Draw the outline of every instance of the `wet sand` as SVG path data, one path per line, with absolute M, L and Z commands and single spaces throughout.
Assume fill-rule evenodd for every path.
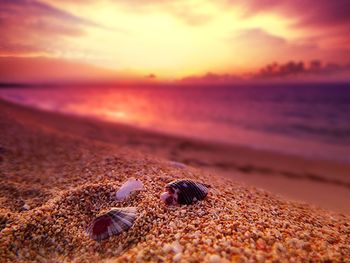
M 296 261 L 320 260 L 343 261 L 350 260 L 349 232 L 349 218 L 346 214 L 346 205 L 334 209 L 345 213 L 335 213 L 303 203 L 290 201 L 261 189 L 243 185 L 234 179 L 261 178 L 261 185 L 276 182 L 287 189 L 308 183 L 318 199 L 329 193 L 316 191 L 317 187 L 324 189 L 336 188 L 340 195 L 339 200 L 349 195 L 349 185 L 344 176 L 350 171 L 348 166 L 341 164 L 307 160 L 294 156 L 286 156 L 240 147 L 230 147 L 143 131 L 129 127 L 35 110 L 0 101 L 0 177 L 0 261 L 42 261 L 59 262 L 64 261 L 87 262 L 103 260 L 110 262 L 148 261 L 157 262 L 169 261 L 188 262 L 263 261 L 267 260 Z M 139 217 L 134 225 L 128 232 L 101 242 L 95 242 L 86 235 L 85 230 L 91 220 L 100 212 L 114 206 L 138 206 Z M 167 182 L 178 178 L 187 178 L 211 183 L 212 189 L 207 199 L 194 205 L 168 208 L 160 203 L 159 196 Z M 115 192 L 126 179 L 132 177 L 138 178 L 144 182 L 146 190 L 121 203 L 117 203 L 114 197 Z M 298 182 L 296 186 L 284 180 Z M 168 160 L 186 163 L 186 166 Z M 343 197 L 339 188 L 344 190 Z

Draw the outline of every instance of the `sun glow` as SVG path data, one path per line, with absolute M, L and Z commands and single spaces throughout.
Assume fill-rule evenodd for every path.
M 114 121 L 119 121 L 123 119 L 127 119 L 127 117 L 128 117 L 126 112 L 120 111 L 106 111 L 105 113 L 107 117 L 107 118 L 111 118 Z
M 5 2 L 4 13 L 4 25 L 0 28 L 4 39 L 0 56 L 29 57 L 44 57 L 90 65 L 109 71 L 108 75 L 128 78 L 130 76 L 154 76 L 158 79 L 177 79 L 185 76 L 203 74 L 210 72 L 222 74 L 242 74 L 249 73 L 275 61 L 285 63 L 291 60 L 308 61 L 316 59 L 325 60 L 333 59 L 337 62 L 348 63 L 350 56 L 344 56 L 348 41 L 341 32 L 347 27 L 340 25 L 338 30 L 330 20 L 330 26 L 322 26 L 327 20 L 317 21 L 313 12 L 309 17 L 299 14 L 300 10 L 291 1 L 268 8 L 266 1 L 213 1 L 205 0 L 147 1 L 119 1 L 103 0 L 75 1 L 37 0 L 39 1 Z M 326 15 L 329 20 L 329 10 L 325 7 L 316 10 L 320 19 Z M 334 20 L 338 17 L 334 12 Z
M 240 8 L 233 8 L 226 10 L 221 6 L 216 5 L 209 1 L 190 1 L 188 5 L 178 4 L 167 4 L 156 6 L 143 6 L 132 8 L 123 3 L 112 7 L 108 1 L 101 1 L 88 6 L 79 6 L 66 2 L 61 3 L 53 2 L 58 6 L 80 16 L 87 17 L 103 27 L 87 27 L 84 34 L 78 38 L 66 39 L 70 50 L 62 53 L 63 57 L 76 59 L 101 66 L 116 69 L 129 70 L 141 74 L 146 74 L 154 71 L 158 76 L 173 77 L 200 73 L 212 70 L 223 72 L 230 68 L 238 70 L 252 68 L 249 62 L 245 63 L 244 58 L 233 55 L 240 50 L 231 39 L 240 32 L 258 25 L 265 27 L 278 34 L 288 35 L 287 23 L 276 22 L 277 18 L 266 16 L 260 16 L 254 19 L 242 17 Z M 191 13 L 187 10 L 190 6 L 195 12 Z

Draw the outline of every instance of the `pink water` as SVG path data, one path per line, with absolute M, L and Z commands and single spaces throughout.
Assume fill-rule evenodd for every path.
M 112 86 L 99 85 L 91 86 L 75 86 L 16 88 L 8 88 L 0 89 L 0 96 L 7 100 L 48 110 L 97 118 L 102 120 L 120 123 L 163 132 L 214 141 L 300 155 L 308 158 L 329 159 L 345 162 L 350 162 L 350 86 L 336 84 L 318 85 L 262 85 L 193 87 L 167 86 L 130 87 L 116 85 Z

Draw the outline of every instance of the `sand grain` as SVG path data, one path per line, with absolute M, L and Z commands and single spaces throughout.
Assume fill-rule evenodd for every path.
M 2 262 L 23 261 L 54 262 L 70 261 L 77 262 L 88 262 L 104 260 L 108 262 L 220 262 L 271 261 L 278 260 L 287 262 L 300 261 L 350 261 L 350 221 L 348 216 L 317 209 L 305 204 L 289 202 L 262 190 L 245 187 L 227 178 L 221 178 L 190 167 L 174 167 L 173 163 L 145 155 L 120 147 L 82 138 L 64 133 L 33 122 L 28 116 L 24 119 L 17 115 L 8 108 L 0 118 L 0 126 L 5 128 L 0 136 L 1 155 L 0 170 L 1 181 L 0 192 L 0 258 Z M 140 215 L 133 226 L 129 231 L 101 242 L 95 242 L 86 235 L 85 230 L 88 225 L 97 214 L 114 206 L 137 206 Z M 178 178 L 187 178 L 209 183 L 213 186 L 206 200 L 188 206 L 166 207 L 160 202 L 159 196 L 167 182 Z M 122 202 L 115 201 L 115 193 L 125 180 L 131 177 L 142 180 L 146 190 Z

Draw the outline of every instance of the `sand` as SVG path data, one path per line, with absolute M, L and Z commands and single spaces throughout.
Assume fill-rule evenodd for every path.
M 224 176 L 247 185 L 252 185 L 272 192 L 290 200 L 307 202 L 326 209 L 343 213 L 350 215 L 350 165 L 317 159 L 306 159 L 299 156 L 286 155 L 234 145 L 223 145 L 197 140 L 167 135 L 138 129 L 124 125 L 108 123 L 100 121 L 44 112 L 28 108 L 13 105 L 2 101 L 0 105 L 2 111 L 10 110 L 12 118 L 21 120 L 24 126 L 40 126 L 44 129 L 51 129 L 68 135 L 104 143 L 128 150 L 132 149 L 146 154 L 160 157 L 164 159 L 184 163 L 208 173 Z
M 143 132 L 126 127 L 31 110 L 0 101 L 0 177 L 0 258 L 2 262 L 23 261 L 56 262 L 68 261 L 79 262 L 103 261 L 110 262 L 209 262 L 282 261 L 286 262 L 301 261 L 350 261 L 350 216 L 317 208 L 304 203 L 289 201 L 263 190 L 242 185 L 228 176 L 218 176 L 213 172 L 192 167 L 193 160 L 200 160 L 199 155 L 189 154 L 202 144 L 181 138 L 175 139 L 162 135 Z M 86 228 L 96 215 L 115 206 L 137 206 L 139 215 L 134 225 L 129 231 L 101 242 L 92 241 L 85 233 Z M 167 182 L 178 178 L 187 178 L 212 184 L 211 192 L 205 200 L 189 206 L 167 207 L 160 202 L 159 196 Z M 115 193 L 125 180 L 132 177 L 142 180 L 146 189 L 119 204 L 115 199 Z M 244 167 L 244 148 L 242 152 L 233 171 L 248 171 L 261 166 Z M 294 167 L 293 171 L 284 165 L 283 157 L 279 157 L 282 161 L 273 167 L 275 171 L 286 171 L 296 174 L 303 166 Z M 196 157 L 183 166 L 168 160 L 182 161 L 184 155 L 179 155 L 181 151 Z M 343 173 L 348 167 L 332 165 L 333 172 Z M 256 163 L 269 158 L 260 156 Z M 176 145 L 177 152 L 168 156 Z M 317 165 L 306 162 L 307 167 Z M 302 161 L 296 158 L 292 163 Z M 250 152 L 250 157 L 258 152 Z M 332 166 L 323 163 L 326 168 Z

